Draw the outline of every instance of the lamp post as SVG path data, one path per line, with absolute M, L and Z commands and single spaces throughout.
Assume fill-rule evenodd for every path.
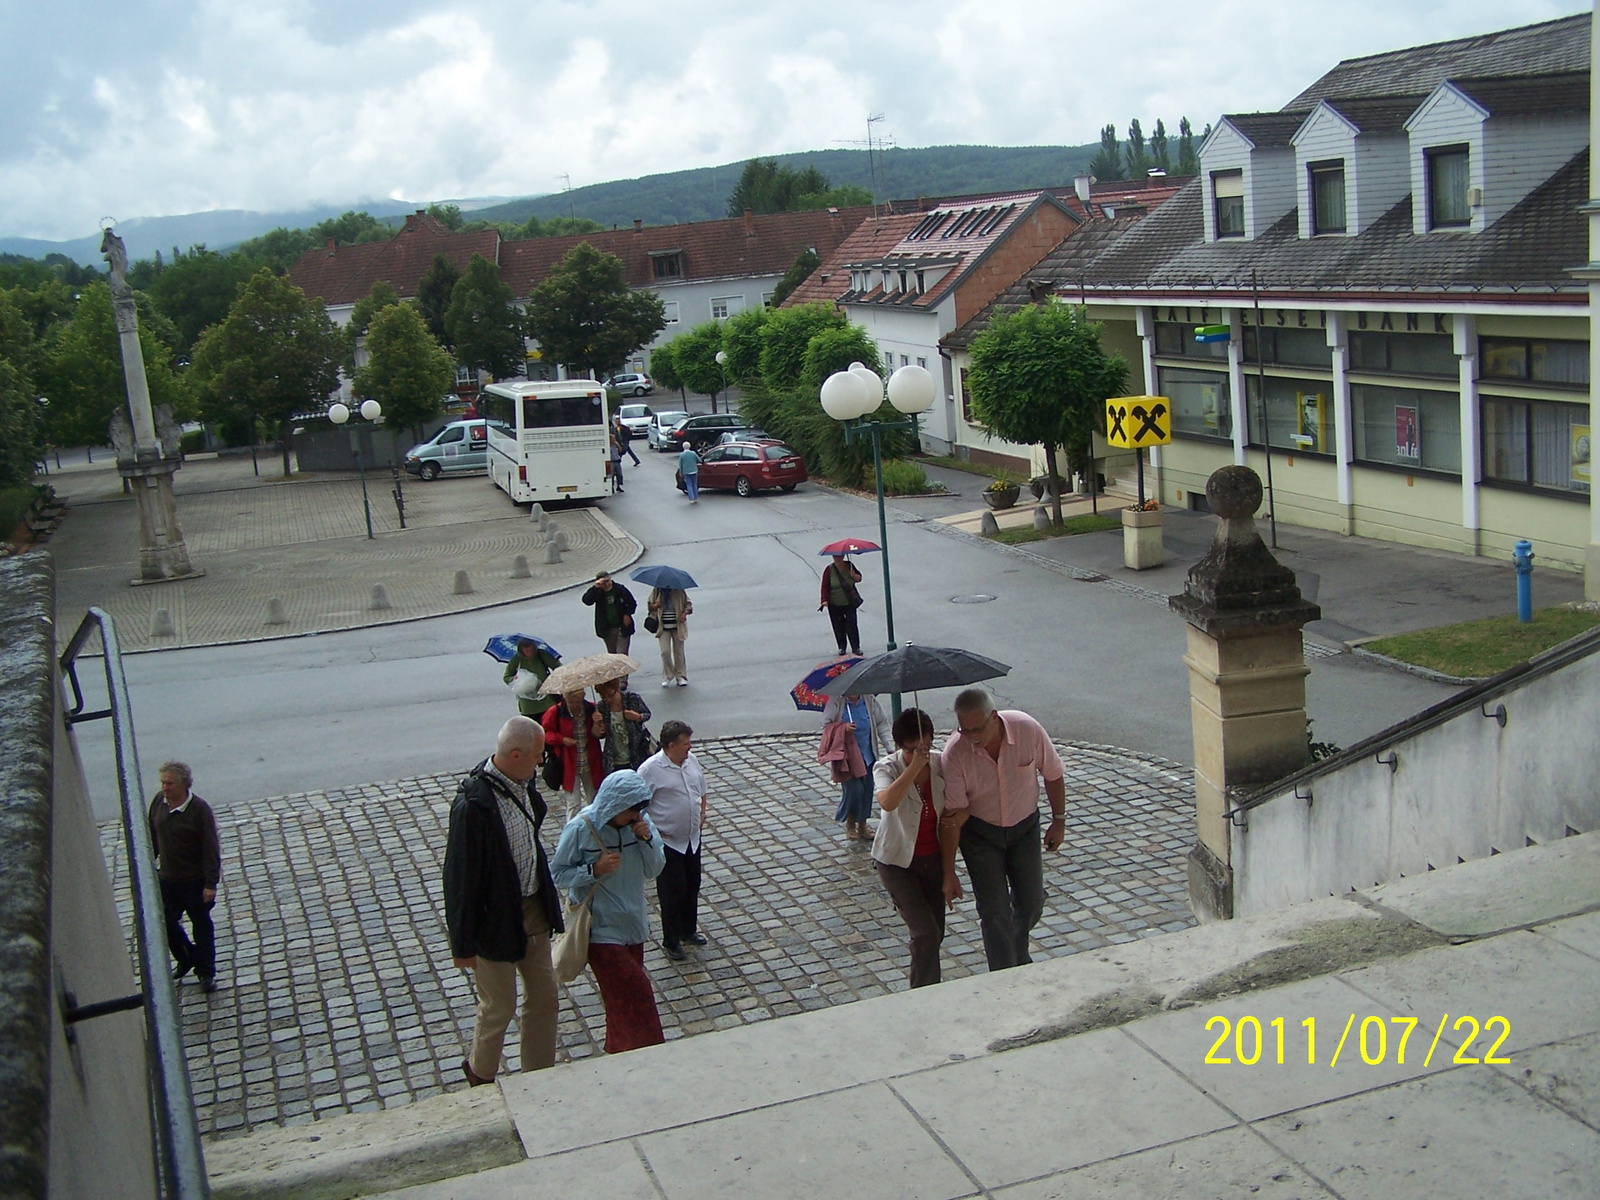
M 726 350 L 719 350 L 714 357 L 718 365 L 722 380 L 722 393 L 725 409 L 727 388 L 725 365 L 728 357 Z M 713 408 L 713 412 L 717 411 L 714 399 Z
M 355 455 L 360 476 L 368 540 L 373 539 L 372 519 L 360 442 L 360 432 L 352 428 L 350 432 L 351 447 Z M 328 417 L 333 424 L 343 426 L 351 419 L 351 410 L 344 403 L 336 402 L 328 409 Z M 360 404 L 359 414 L 369 422 L 375 423 L 382 414 L 381 406 L 377 401 L 369 399 Z
M 925 368 L 913 365 L 902 366 L 890 377 L 886 391 L 891 405 L 907 419 L 895 421 L 870 421 L 865 419 L 880 407 L 886 390 L 879 374 L 860 363 L 852 363 L 848 370 L 832 374 L 822 385 L 819 400 L 826 414 L 844 424 L 846 443 L 869 436 L 872 442 L 884 583 L 887 649 L 896 650 L 880 439 L 884 432 L 907 430 L 916 436 L 918 415 L 931 409 L 937 390 L 932 376 Z M 892 712 L 898 718 L 902 700 L 897 692 L 891 696 Z

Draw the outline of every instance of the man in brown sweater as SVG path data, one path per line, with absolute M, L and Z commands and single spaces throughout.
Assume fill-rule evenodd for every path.
M 150 803 L 149 822 L 157 856 L 169 948 L 178 964 L 174 978 L 180 979 L 192 970 L 197 974 L 203 992 L 215 991 L 215 937 L 211 913 L 220 877 L 220 845 L 215 817 L 208 803 L 191 792 L 192 772 L 187 764 L 169 760 L 159 770 L 161 793 Z M 187 914 L 195 937 L 191 943 L 180 922 Z

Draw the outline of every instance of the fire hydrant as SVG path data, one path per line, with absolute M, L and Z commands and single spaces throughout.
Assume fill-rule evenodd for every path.
M 1534 553 L 1531 542 L 1525 539 L 1515 542 L 1513 557 L 1517 578 L 1517 608 L 1519 623 L 1531 623 L 1533 616 L 1531 586 Z

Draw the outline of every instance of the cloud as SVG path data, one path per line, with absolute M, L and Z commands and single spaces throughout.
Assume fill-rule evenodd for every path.
M 124 218 L 226 208 L 273 210 L 385 197 L 413 200 L 553 191 L 565 174 L 577 185 L 859 140 L 871 112 L 899 145 L 1081 143 L 1095 140 L 1102 124 L 1190 117 L 1198 129 L 1222 112 L 1278 107 L 1340 58 L 1557 17 L 1575 9 L 1571 0 L 1532 0 L 1512 10 L 1486 0 L 1346 0 L 1332 23 L 1325 8 L 1252 0 L 1215 0 L 1198 20 L 1193 4 L 1153 0 L 1137 7 L 1048 0 L 865 1 L 835 10 L 808 5 L 622 0 L 393 0 L 381 6 L 290 0 L 151 0 L 115 6 L 63 0 L 47 5 L 7 5 L 0 18 L 0 233 L 51 238 L 82 236 L 103 213 Z

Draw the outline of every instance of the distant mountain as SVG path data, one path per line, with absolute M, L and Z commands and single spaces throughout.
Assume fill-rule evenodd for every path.
M 1086 169 L 1099 143 L 1080 146 L 1036 146 L 1018 147 L 946 146 L 873 152 L 879 199 L 948 195 L 1070 184 L 1073 175 Z M 587 217 L 606 225 L 626 226 L 637 218 L 652 226 L 726 217 L 726 201 L 744 168 L 744 161 L 720 166 L 673 172 L 587 186 L 467 212 L 469 219 L 524 222 L 530 215 Z M 838 149 L 772 156 L 782 165 L 797 169 L 816 167 L 836 186 L 850 184 L 872 189 L 867 151 Z

